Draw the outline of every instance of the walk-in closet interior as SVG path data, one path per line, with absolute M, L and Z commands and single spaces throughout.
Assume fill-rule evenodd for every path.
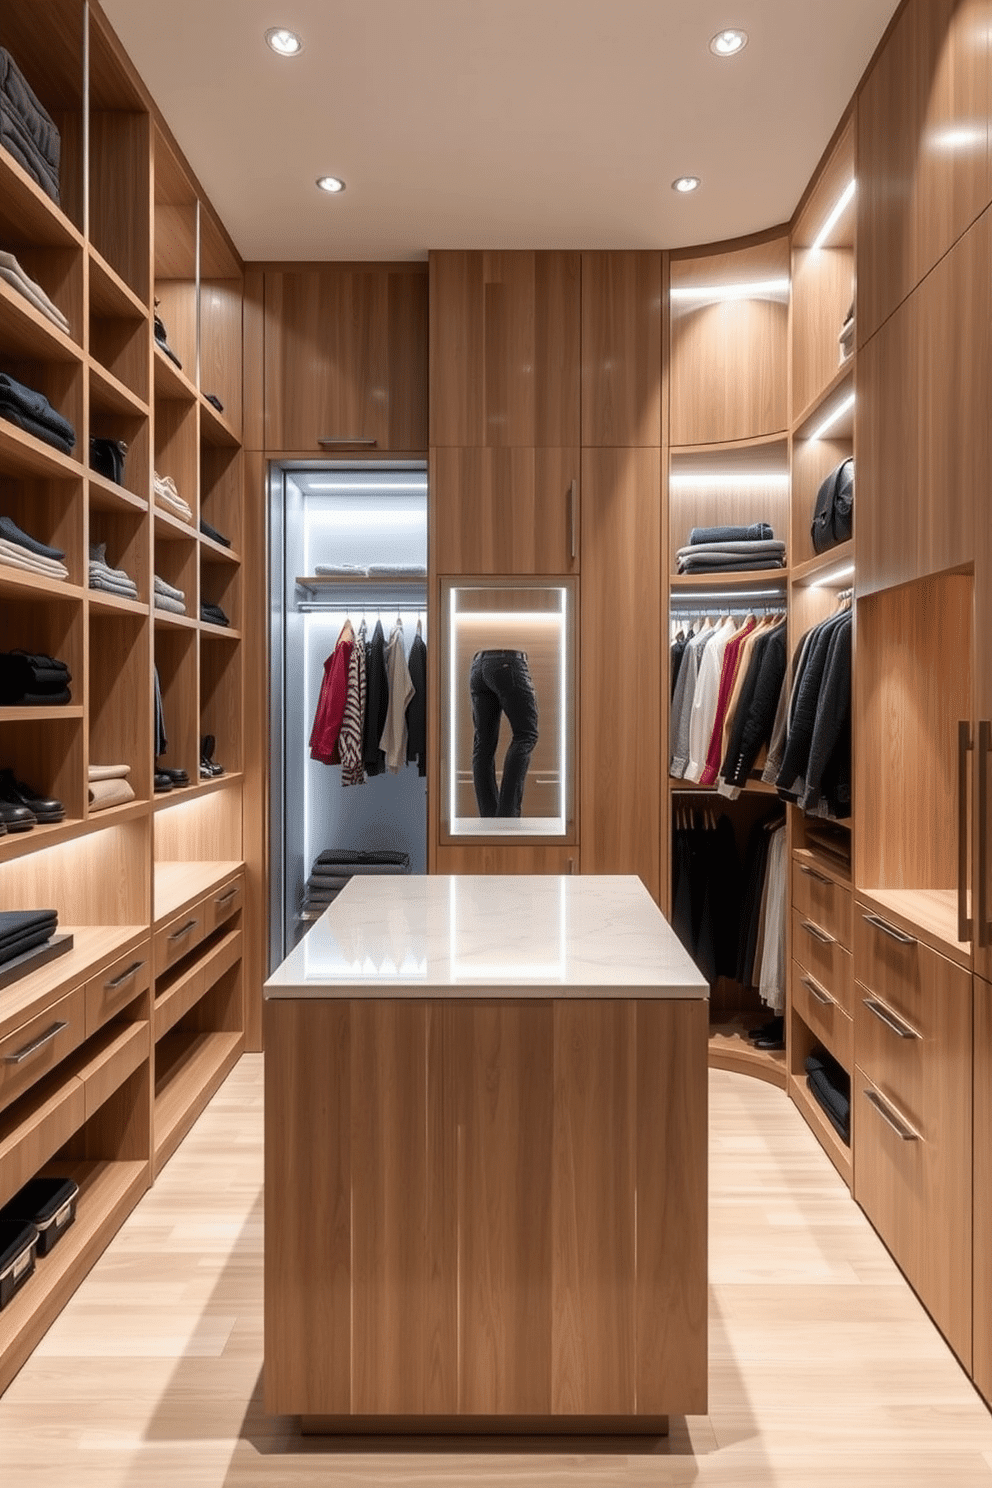
M 418 259 L 245 260 L 97 0 L 35 0 L 2 7 L 0 43 L 22 82 L 0 68 L 0 1083 L 0 1209 L 39 1177 L 56 1181 L 66 1235 L 6 1284 L 0 1247 L 0 1391 L 7 1387 L 245 1051 L 262 1052 L 263 982 L 359 875 L 621 875 L 639 878 L 709 983 L 709 1065 L 766 1082 L 795 1106 L 985 1402 L 992 1401 L 992 721 L 992 531 L 987 490 L 992 442 L 992 29 L 988 0 L 902 0 L 788 219 L 730 240 L 675 247 L 466 248 L 425 243 Z M 37 128 L 15 150 L 5 122 L 18 98 Z

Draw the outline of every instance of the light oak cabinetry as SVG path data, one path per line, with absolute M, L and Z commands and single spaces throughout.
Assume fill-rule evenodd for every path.
M 649 448 L 661 445 L 664 410 L 662 335 L 664 322 L 662 256 L 659 252 L 586 252 L 582 256 L 582 441 L 584 447 Z
M 326 264 L 266 269 L 264 282 L 265 450 L 331 455 L 337 452 L 376 451 L 424 452 L 428 442 L 428 403 L 427 353 L 428 277 L 424 264 Z
M 435 564 L 439 574 L 494 574 L 511 575 L 566 574 L 578 571 L 581 536 L 579 493 L 580 453 L 578 448 L 442 446 L 431 451 L 431 515 Z
M 985 1399 L 992 1402 L 992 984 L 983 978 L 974 977 L 973 1223 L 973 1379 Z

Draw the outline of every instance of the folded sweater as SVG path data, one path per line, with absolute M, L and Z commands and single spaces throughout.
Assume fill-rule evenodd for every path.
M 691 546 L 706 543 L 724 543 L 734 541 L 754 541 L 772 539 L 774 535 L 772 527 L 767 522 L 760 522 L 745 526 L 720 526 L 693 528 L 690 532 L 688 541 Z
M 17 545 L 40 557 L 57 561 L 65 560 L 65 551 L 43 543 L 26 533 L 8 516 L 0 516 L 0 538 Z
M 28 276 L 12 253 L 0 251 L 0 277 L 27 300 L 42 314 L 67 334 L 71 334 L 70 324 L 62 312 L 47 295 L 41 286 Z
M 8 51 L 0 47 L 0 141 L 17 159 L 54 201 L 59 202 L 59 175 L 61 144 L 59 130 L 36 96 Z

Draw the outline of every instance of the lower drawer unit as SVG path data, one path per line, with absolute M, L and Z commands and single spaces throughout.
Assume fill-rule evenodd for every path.
M 791 967 L 791 989 L 792 1007 L 815 1037 L 849 1073 L 854 1066 L 854 1024 L 837 999 L 802 966 L 794 960 Z
M 30 1019 L 0 1041 L 0 1109 L 4 1108 L 59 1064 L 85 1037 L 85 988 L 81 985 L 40 1014 Z
M 829 931 L 807 916 L 794 909 L 792 923 L 792 948 L 794 957 L 811 977 L 848 1013 L 853 1013 L 853 975 L 851 955 Z
M 834 881 L 812 864 L 797 858 L 793 861 L 792 878 L 792 904 L 802 917 L 811 920 L 832 936 L 847 950 L 852 948 L 852 898 L 850 889 Z

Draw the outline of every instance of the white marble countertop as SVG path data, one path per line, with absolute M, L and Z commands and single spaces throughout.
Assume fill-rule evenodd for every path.
M 264 985 L 265 998 L 524 998 L 543 997 L 705 999 L 710 989 L 639 879 L 633 876 L 465 876 L 355 877 Z

